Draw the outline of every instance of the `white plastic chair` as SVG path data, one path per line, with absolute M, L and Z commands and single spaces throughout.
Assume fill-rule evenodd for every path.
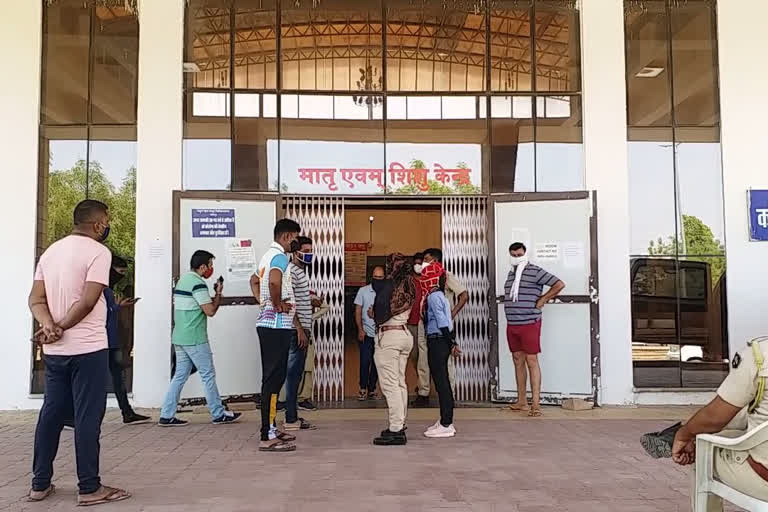
M 768 511 L 768 503 L 742 493 L 713 478 L 713 470 L 714 452 L 715 448 L 722 448 L 740 451 L 746 451 L 764 443 L 768 442 L 768 421 L 739 437 L 731 438 L 719 435 L 703 434 L 696 436 L 696 472 L 694 512 L 706 512 L 708 495 L 713 494 L 719 496 L 724 500 L 751 512 Z

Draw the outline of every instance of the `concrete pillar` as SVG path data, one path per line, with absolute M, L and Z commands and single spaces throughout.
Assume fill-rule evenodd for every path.
M 136 246 L 136 295 L 143 298 L 136 306 L 133 393 L 136 406 L 155 407 L 161 405 L 170 375 L 171 293 L 172 260 L 171 252 L 172 232 L 172 190 L 181 188 L 182 162 L 182 77 L 184 30 L 184 0 L 142 0 L 139 4 L 140 38 L 137 127 L 138 140 Z
M 0 153 L 3 163 L 0 167 L 0 175 L 5 186 L 0 190 L 0 202 L 3 206 L 5 218 L 0 229 L 0 245 L 4 250 L 4 270 L 0 279 L 2 286 L 0 301 L 3 346 L 0 361 L 0 409 L 33 408 L 38 400 L 29 400 L 30 382 L 32 318 L 27 306 L 27 298 L 32 285 L 35 259 L 37 212 L 38 150 L 40 107 L 40 88 L 42 27 L 42 1 L 19 2 L 14 0 L 0 0 L 0 47 L 0 58 L 7 70 L 14 70 L 0 81 Z
M 600 403 L 621 404 L 632 400 L 631 312 L 630 307 L 629 267 L 630 231 L 628 182 L 623 0 L 582 0 L 581 5 L 582 82 L 583 122 L 587 190 L 597 190 L 600 294 L 600 332 L 601 356 Z
M 721 1 L 717 2 L 721 129 L 727 271 L 728 328 L 731 354 L 743 347 L 747 341 L 754 337 L 768 334 L 768 316 L 765 312 L 768 301 L 768 273 L 764 270 L 768 257 L 768 242 L 749 242 L 747 195 L 748 189 L 768 189 L 768 173 L 765 162 L 765 148 L 768 144 L 768 137 L 764 121 L 768 116 L 768 104 L 765 100 L 765 91 L 768 86 L 768 70 L 755 64 L 765 59 L 765 50 L 768 46 L 768 34 L 762 22 L 768 14 L 768 4 L 762 0 L 741 0 L 737 2 Z

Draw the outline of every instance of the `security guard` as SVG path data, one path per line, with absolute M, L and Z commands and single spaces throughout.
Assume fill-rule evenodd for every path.
M 707 405 L 701 409 L 684 425 L 677 425 L 660 433 L 644 435 L 643 444 L 652 456 L 662 456 L 659 451 L 654 454 L 649 440 L 656 442 L 655 449 L 663 448 L 664 438 L 671 438 L 671 433 L 676 430 L 671 447 L 671 455 L 674 461 L 682 466 L 695 463 L 695 439 L 698 434 L 720 433 L 728 437 L 738 437 L 768 421 L 768 393 L 765 388 L 768 377 L 768 336 L 750 341 L 747 347 L 737 353 L 732 360 L 731 371 L 719 388 L 716 397 Z M 748 451 L 739 451 L 716 448 L 713 461 L 715 478 L 727 485 L 745 494 L 768 502 L 768 445 L 760 445 Z M 707 506 L 707 512 L 721 512 L 723 507 L 721 498 L 710 495 Z

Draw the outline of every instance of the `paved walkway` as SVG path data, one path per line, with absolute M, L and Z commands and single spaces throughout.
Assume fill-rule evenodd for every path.
M 575 413 L 545 407 L 545 418 L 532 419 L 495 409 L 462 409 L 457 411 L 458 437 L 445 440 L 427 440 L 420 433 L 433 420 L 436 410 L 415 410 L 409 416 L 409 444 L 404 447 L 376 447 L 371 444 L 372 435 L 383 427 L 383 410 L 328 410 L 304 415 L 318 423 L 322 429 L 299 435 L 299 450 L 292 454 L 258 453 L 257 411 L 248 412 L 243 423 L 217 427 L 208 424 L 205 413 L 187 414 L 194 423 L 186 428 L 162 429 L 153 425 L 122 426 L 115 411 L 108 412 L 102 436 L 102 476 L 106 484 L 125 486 L 135 495 L 131 500 L 98 508 L 110 511 L 153 511 L 386 512 L 427 512 L 438 511 L 505 512 L 563 511 L 617 512 L 688 511 L 687 473 L 670 462 L 656 462 L 644 455 L 637 441 L 641 433 L 690 414 L 689 409 L 612 409 Z M 28 488 L 35 415 L 30 413 L 0 413 L 0 511 L 74 510 L 76 484 L 72 432 L 63 432 L 56 470 L 57 494 L 43 504 L 31 504 L 21 501 Z

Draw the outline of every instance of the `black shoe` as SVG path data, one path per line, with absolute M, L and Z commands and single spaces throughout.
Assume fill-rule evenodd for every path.
M 407 438 L 404 429 L 398 432 L 394 432 L 387 430 L 383 431 L 381 436 L 374 439 L 373 442 L 374 445 L 385 446 L 394 446 L 403 445 L 407 444 Z
M 310 400 L 306 399 L 298 403 L 298 408 L 299 410 L 310 411 L 315 411 L 318 409 L 317 408 Z
M 144 423 L 148 422 L 151 418 L 150 417 L 141 415 L 134 412 L 131 412 L 130 414 L 123 416 L 123 424 L 137 424 Z
M 672 447 L 676 433 L 682 427 L 682 423 L 679 422 L 659 432 L 648 433 L 641 436 L 641 444 L 645 450 L 651 457 L 656 459 L 661 458 L 670 458 L 672 455 Z
M 276 410 L 279 411 L 284 411 L 286 407 L 286 403 L 284 402 L 278 401 L 276 406 Z
M 218 425 L 229 424 L 237 422 L 241 417 L 242 413 L 237 412 L 229 414 L 224 414 L 218 418 L 212 420 L 213 425 Z
M 175 417 L 169 419 L 167 418 L 160 418 L 158 422 L 158 426 L 163 427 L 180 427 L 188 425 L 188 421 L 181 420 Z
M 410 407 L 415 408 L 424 408 L 429 407 L 429 398 L 428 396 L 424 396 L 418 395 L 415 400 L 411 401 Z

